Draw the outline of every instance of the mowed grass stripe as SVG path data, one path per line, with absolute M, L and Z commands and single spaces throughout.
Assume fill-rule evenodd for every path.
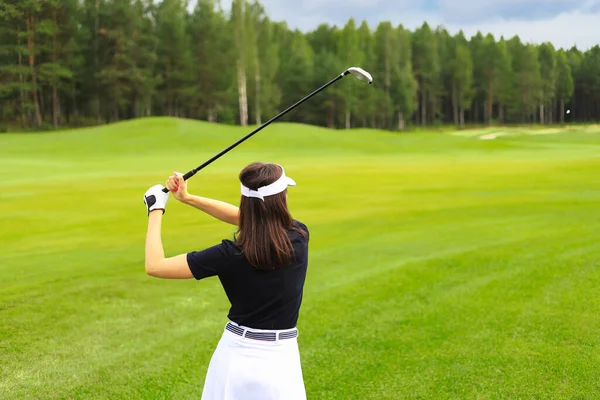
M 305 352 L 315 359 L 315 369 L 308 372 L 325 393 L 330 386 L 332 399 L 339 392 L 335 382 L 352 382 L 354 391 L 349 398 L 535 398 L 542 392 L 560 398 L 579 393 L 591 396 L 598 393 L 597 382 L 587 387 L 583 383 L 598 373 L 597 332 L 589 329 L 590 325 L 598 327 L 599 317 L 585 312 L 590 303 L 598 307 L 595 291 L 600 278 L 594 268 L 600 255 L 595 242 L 587 240 L 587 248 L 596 251 L 572 269 L 566 267 L 575 257 L 553 263 L 538 259 L 540 250 L 546 249 L 545 240 L 523 241 L 509 246 L 499 246 L 450 256 L 446 255 L 388 270 L 383 274 L 373 273 L 360 283 L 334 288 L 327 294 L 339 302 L 326 301 L 322 296 L 306 318 L 319 318 L 323 327 L 310 330 L 310 340 L 315 342 Z M 329 319 L 328 315 L 343 313 L 347 318 L 343 321 Z M 341 365 L 338 358 L 343 352 L 346 362 Z M 520 252 L 521 246 L 527 246 L 529 253 Z M 584 266 L 586 273 L 573 273 Z
M 291 124 L 275 124 L 190 180 L 192 192 L 233 202 L 239 199 L 238 171 L 251 160 L 280 161 L 300 185 L 290 190 L 290 206 L 295 216 L 309 225 L 312 235 L 309 273 L 299 326 L 301 350 L 309 399 L 479 398 L 598 398 L 598 351 L 600 305 L 597 300 L 599 245 L 599 137 L 583 129 L 562 135 L 503 137 L 492 142 L 441 134 L 401 135 L 366 130 L 336 131 Z M 179 282 L 154 280 L 143 274 L 143 245 L 146 223 L 141 196 L 150 184 L 161 183 L 172 170 L 186 171 L 247 133 L 246 129 L 172 119 L 150 119 L 64 133 L 0 136 L 0 178 L 10 189 L 0 194 L 2 222 L 11 229 L 0 229 L 0 393 L 12 398 L 198 398 L 208 362 L 226 319 L 227 301 L 217 280 Z M 234 230 L 172 200 L 164 223 L 163 240 L 168 255 L 206 247 L 232 235 Z

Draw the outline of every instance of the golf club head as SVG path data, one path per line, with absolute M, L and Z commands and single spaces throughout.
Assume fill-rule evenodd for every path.
M 347 70 L 347 71 L 354 76 L 360 80 L 369 84 L 372 84 L 373 80 L 372 76 L 369 73 L 362 69 L 357 67 L 352 67 Z

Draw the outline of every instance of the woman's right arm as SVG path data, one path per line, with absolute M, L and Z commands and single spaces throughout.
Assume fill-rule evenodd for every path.
M 224 222 L 237 226 L 239 219 L 239 208 L 228 203 L 217 200 L 202 197 L 189 194 L 180 201 L 186 204 L 190 205 Z
M 192 206 L 224 222 L 237 226 L 239 221 L 239 208 L 233 205 L 220 201 L 193 195 L 189 194 L 187 190 L 187 183 L 179 173 L 175 173 L 173 176 L 169 177 L 165 185 L 177 200 L 181 202 Z

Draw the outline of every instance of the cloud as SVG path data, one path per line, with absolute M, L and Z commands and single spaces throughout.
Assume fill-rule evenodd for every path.
M 418 0 L 261 0 L 270 19 L 278 21 L 286 21 L 290 28 L 305 31 L 313 30 L 321 23 L 343 26 L 351 16 L 359 23 L 365 19 L 373 29 L 382 21 L 390 21 L 395 25 L 401 24 L 410 29 L 414 29 L 426 22 L 431 26 L 443 25 L 451 34 L 462 30 L 469 37 L 480 31 L 484 34 L 491 33 L 498 39 L 502 34 L 507 39 L 517 34 L 524 42 L 540 43 L 546 41 L 553 43 L 555 47 L 569 48 L 575 45 L 584 51 L 600 42 L 600 0 Z M 230 9 L 231 1 L 223 0 L 222 4 L 226 10 Z
M 447 22 L 457 22 L 470 24 L 476 21 L 483 20 L 483 21 L 498 18 L 508 20 L 537 20 L 550 18 L 565 12 L 569 12 L 579 9 L 582 5 L 583 1 L 545 0 L 462 0 L 458 2 L 455 0 L 439 0 L 439 12 Z
M 552 43 L 555 47 L 568 48 L 575 46 L 584 50 L 600 43 L 600 10 L 593 13 L 587 13 L 578 10 L 562 13 L 550 18 L 536 20 L 504 19 L 497 18 L 486 22 L 478 22 L 461 26 L 457 24 L 450 24 L 446 29 L 457 32 L 461 27 L 467 36 L 471 36 L 480 31 L 485 34 L 489 32 L 498 38 L 502 35 L 507 38 L 517 35 L 525 42 L 541 43 L 547 41 Z

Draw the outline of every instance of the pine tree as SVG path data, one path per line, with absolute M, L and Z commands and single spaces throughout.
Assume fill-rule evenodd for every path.
M 340 59 L 338 54 L 337 47 L 339 42 L 340 32 L 337 27 L 321 24 L 316 30 L 307 34 L 307 40 L 313 51 L 315 59 L 320 61 L 314 65 L 313 81 L 311 83 L 311 87 L 318 87 L 332 78 L 332 73 L 341 73 L 347 66 Z M 332 85 L 322 95 L 314 97 L 311 101 L 314 116 L 311 120 L 315 123 L 320 123 L 330 128 L 336 128 L 336 116 L 343 103 L 343 94 L 338 85 Z M 319 116 L 323 114 L 325 118 L 323 121 Z
M 341 33 L 340 42 L 338 49 L 338 56 L 347 66 L 361 65 L 363 60 L 363 55 L 359 46 L 359 37 L 355 22 L 351 17 L 344 27 Z M 356 96 L 354 94 L 355 84 L 358 83 L 354 81 L 350 83 L 346 82 L 341 89 L 344 94 L 345 122 L 345 129 L 351 129 L 352 114 L 357 108 Z
M 308 94 L 306 89 L 313 86 L 315 69 L 314 66 L 314 53 L 305 35 L 298 30 L 291 32 L 287 30 L 287 34 L 280 32 L 276 34 L 280 39 L 280 67 L 278 70 L 277 78 L 282 88 L 282 107 L 287 108 L 296 102 L 302 95 Z M 304 123 L 308 123 L 311 118 L 306 111 L 307 107 L 292 114 L 288 114 L 286 120 L 293 120 Z M 281 25 L 277 25 L 281 30 Z
M 568 61 L 568 57 L 565 51 L 561 49 L 557 53 L 557 67 L 556 94 L 560 103 L 559 109 L 560 117 L 560 123 L 564 125 L 565 103 L 571 100 L 574 89 L 573 79 L 571 71 L 571 67 Z
M 401 36 L 395 30 L 390 22 L 383 22 L 378 25 L 374 35 L 375 39 L 375 50 L 376 64 L 373 73 L 378 78 L 376 86 L 378 93 L 375 94 L 376 113 L 375 117 L 380 122 L 374 126 L 381 127 L 379 128 L 391 129 L 394 110 L 394 102 L 392 99 L 392 92 L 396 90 L 393 86 L 397 77 L 400 64 L 400 54 L 398 51 L 398 42 Z M 402 50 L 406 53 L 406 48 Z
M 356 66 L 358 66 L 368 71 L 373 71 L 376 65 L 375 52 L 375 42 L 374 37 L 366 21 L 363 21 L 358 29 L 359 45 L 359 51 L 363 57 L 361 64 Z M 359 122 L 362 127 L 367 127 L 369 123 L 369 118 L 375 110 L 374 105 L 374 90 L 365 90 L 356 100 L 355 119 Z
M 540 121 L 543 125 L 546 122 L 552 123 L 552 111 L 555 94 L 557 74 L 556 67 L 556 57 L 555 50 L 552 44 L 546 42 L 541 44 L 538 48 L 540 67 L 541 83 L 540 104 L 539 108 L 540 112 Z M 545 110 L 549 111 L 545 116 Z
M 486 100 L 486 94 L 487 82 L 485 74 L 485 64 L 486 60 L 485 51 L 485 38 L 482 33 L 478 31 L 477 34 L 472 37 L 469 42 L 470 51 L 472 56 L 473 64 L 473 84 L 474 92 L 471 113 L 471 121 L 477 123 L 481 122 L 486 119 L 481 117 L 485 115 L 485 110 L 483 106 Z
M 133 90 L 135 71 L 135 63 L 133 57 L 135 45 L 133 38 L 133 9 L 129 0 L 117 0 L 107 4 L 106 10 L 108 17 L 100 31 L 101 36 L 100 43 L 106 52 L 103 57 L 105 62 L 100 68 L 96 76 L 99 81 L 104 105 L 107 105 L 106 110 L 112 121 L 119 121 L 122 115 L 126 116 L 127 110 L 131 105 L 131 97 Z
M 395 105 L 398 120 L 398 130 L 404 130 L 406 118 L 411 118 L 417 104 L 417 82 L 413 74 L 411 37 L 410 32 L 400 25 L 396 30 L 398 54 L 399 58 L 398 63 L 393 67 L 392 85 L 393 89 L 391 93 L 391 97 Z
M 514 101 L 515 94 L 514 85 L 514 79 L 510 56 L 508 50 L 507 44 L 504 38 L 502 36 L 496 45 L 498 50 L 497 54 L 498 58 L 496 65 L 497 66 L 496 83 L 496 96 L 498 103 L 498 119 L 501 124 L 505 122 L 506 106 Z
M 67 97 L 71 94 L 72 80 L 74 76 L 71 68 L 78 63 L 72 60 L 78 50 L 74 38 L 77 33 L 77 22 L 74 18 L 77 14 L 78 4 L 76 0 L 47 0 L 45 12 L 47 18 L 41 26 L 39 38 L 43 45 L 43 49 L 46 54 L 46 62 L 39 64 L 39 74 L 40 82 L 49 88 L 52 94 L 52 119 L 54 128 L 58 128 L 61 120 L 61 98 L 63 94 Z
M 585 52 L 581 64 L 579 74 L 580 78 L 585 89 L 583 93 L 587 99 L 584 116 L 589 121 L 596 121 L 600 120 L 600 46 L 596 45 Z
M 567 57 L 574 81 L 574 91 L 573 98 L 571 102 L 572 113 L 574 118 L 585 120 L 585 111 L 586 105 L 585 92 L 586 90 L 583 78 L 581 72 L 581 65 L 584 55 L 580 50 L 574 46 L 567 51 Z
M 0 17 L 4 22 L 0 27 L 0 83 L 0 97 L 2 104 L 0 111 L 3 120 L 12 123 L 18 118 L 22 129 L 29 125 L 29 115 L 33 107 L 33 99 L 28 94 L 27 78 L 31 71 L 27 63 L 27 45 L 28 33 L 25 28 L 24 18 L 25 14 L 24 8 L 18 4 L 6 2 L 0 9 Z
M 156 76 L 156 69 L 157 59 L 156 50 L 158 46 L 158 39 L 155 34 L 153 22 L 149 16 L 153 9 L 146 5 L 140 0 L 134 0 L 133 7 L 132 34 L 132 39 L 135 45 L 132 50 L 133 69 L 131 79 L 132 90 L 131 94 L 133 110 L 132 109 L 133 117 L 149 116 L 152 115 L 152 102 L 159 82 Z
M 451 73 L 453 110 L 455 125 L 465 126 L 464 111 L 470 107 L 474 93 L 473 82 L 473 64 L 471 51 L 461 30 L 454 39 L 455 43 L 454 49 L 449 67 Z
M 440 85 L 440 68 L 438 50 L 438 44 L 435 36 L 426 22 L 421 27 L 416 30 L 413 36 L 413 64 L 416 76 L 419 83 L 420 107 L 420 114 L 421 124 L 424 125 L 435 118 L 438 112 L 439 104 L 437 97 Z
M 100 82 L 97 78 L 105 61 L 105 56 L 108 52 L 104 48 L 104 35 L 106 31 L 105 22 L 110 16 L 107 16 L 108 8 L 106 4 L 106 0 L 84 0 L 81 5 L 81 10 L 79 16 L 81 22 L 78 31 L 78 35 L 76 42 L 81 51 L 82 60 L 78 70 L 77 83 L 74 96 L 77 96 L 78 101 L 74 104 L 80 104 L 83 113 L 94 119 L 96 123 L 100 123 L 104 119 L 102 105 L 104 103 L 101 92 Z M 74 114 L 79 114 L 79 110 L 75 107 Z
M 523 45 L 518 37 L 512 37 L 508 43 L 513 63 L 513 68 L 515 75 L 515 84 L 518 95 L 514 100 L 512 107 L 512 111 L 520 114 L 520 121 L 531 121 L 537 107 L 541 98 L 541 86 L 542 82 L 541 78 L 539 58 L 537 48 L 531 44 Z
M 233 39 L 223 10 L 212 0 L 199 0 L 194 11 L 190 27 L 190 33 L 192 41 L 192 50 L 194 61 L 194 82 L 191 86 L 191 102 L 196 110 L 192 115 L 215 123 L 221 110 L 228 107 L 228 92 L 231 82 L 235 76 L 235 54 L 232 49 Z
M 259 118 L 257 124 L 262 123 L 262 114 L 271 117 L 278 113 L 277 109 L 281 99 L 281 92 L 275 80 L 280 66 L 279 53 L 279 44 L 275 36 L 273 23 L 266 17 L 261 20 L 260 29 L 260 33 L 257 45 L 259 58 L 261 61 L 261 71 L 260 89 L 261 93 L 259 107 L 261 112 L 257 113 Z
M 498 62 L 500 58 L 499 49 L 492 34 L 488 34 L 484 39 L 482 51 L 483 61 L 482 65 L 485 82 L 483 89 L 485 96 L 484 108 L 485 110 L 485 119 L 488 124 L 491 124 L 493 119 L 493 108 L 496 98 L 496 94 L 495 94 L 498 71 Z
M 248 32 L 248 22 L 246 15 L 247 4 L 245 0 L 233 0 L 231 12 L 231 23 L 235 38 L 235 46 L 237 57 L 236 66 L 237 64 L 237 77 L 239 104 L 239 119 L 242 126 L 248 125 L 248 106 L 247 83 L 247 72 L 249 60 L 249 55 L 253 50 L 253 46 L 249 43 Z
M 163 0 L 157 7 L 156 16 L 157 33 L 159 38 L 157 68 L 163 83 L 160 88 L 163 93 L 162 111 L 169 116 L 185 116 L 188 106 L 189 88 L 192 81 L 191 43 L 187 33 L 187 16 L 186 4 L 181 0 Z

